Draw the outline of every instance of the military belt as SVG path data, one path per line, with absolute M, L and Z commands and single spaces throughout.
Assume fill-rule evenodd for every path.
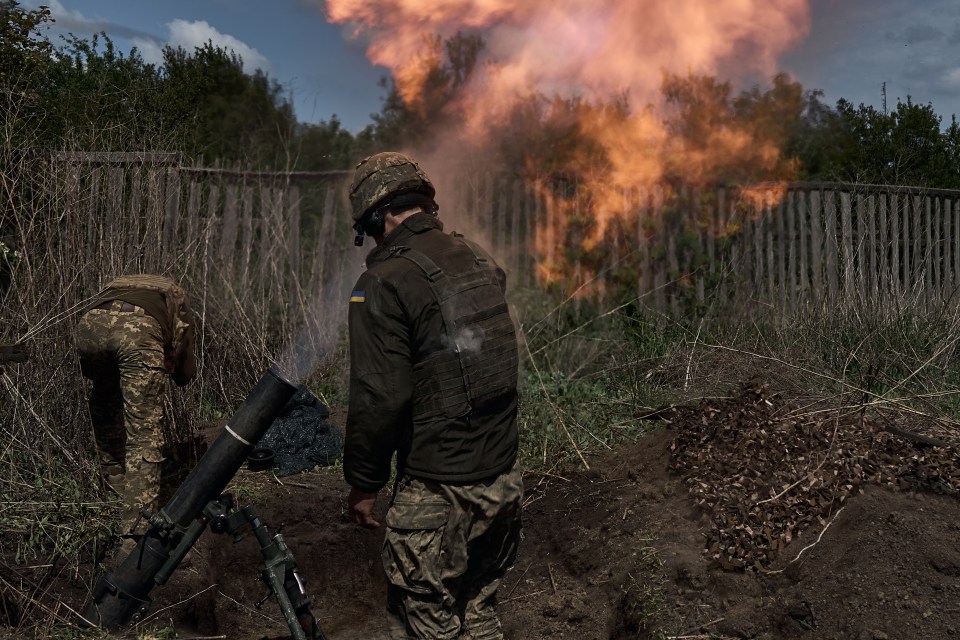
M 129 303 L 118 300 L 109 300 L 100 303 L 94 308 L 105 310 L 109 310 L 123 312 L 134 312 L 141 308 Z

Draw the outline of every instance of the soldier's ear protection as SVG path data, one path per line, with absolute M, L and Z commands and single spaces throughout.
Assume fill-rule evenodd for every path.
M 374 236 L 381 235 L 385 232 L 385 215 L 392 205 L 389 203 L 374 210 L 357 221 L 353 226 L 357 233 L 354 240 L 354 246 L 363 246 L 364 235 Z

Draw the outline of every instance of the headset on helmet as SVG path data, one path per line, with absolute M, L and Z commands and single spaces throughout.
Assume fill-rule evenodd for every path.
M 403 154 L 395 152 L 383 152 L 368 157 L 358 163 L 349 190 L 354 229 L 358 232 L 354 242 L 357 246 L 362 245 L 364 235 L 381 235 L 384 229 L 384 216 L 389 209 L 399 206 L 423 206 L 435 214 L 436 206 L 433 200 L 435 189 L 428 177 L 414 160 Z

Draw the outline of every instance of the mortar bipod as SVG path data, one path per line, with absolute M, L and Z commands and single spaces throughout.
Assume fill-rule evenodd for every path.
M 260 578 L 271 591 L 255 605 L 258 610 L 271 595 L 275 596 L 294 640 L 327 640 L 309 608 L 310 600 L 297 567 L 296 561 L 279 531 L 271 537 L 266 526 L 259 518 L 253 506 L 249 505 L 231 513 L 234 498 L 229 494 L 223 494 L 207 504 L 203 511 L 205 518 L 198 519 L 184 534 L 184 541 L 177 547 L 182 553 L 174 553 L 155 578 L 158 584 L 164 584 L 208 523 L 212 532 L 232 534 L 236 543 L 243 537 L 243 528 L 249 524 L 259 544 L 264 561 L 261 567 Z

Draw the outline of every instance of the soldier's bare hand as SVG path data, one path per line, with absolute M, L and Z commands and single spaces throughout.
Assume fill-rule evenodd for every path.
M 348 497 L 348 505 L 352 521 L 356 524 L 368 529 L 375 529 L 380 527 L 380 523 L 372 516 L 378 493 L 373 493 L 361 491 L 352 487 Z

